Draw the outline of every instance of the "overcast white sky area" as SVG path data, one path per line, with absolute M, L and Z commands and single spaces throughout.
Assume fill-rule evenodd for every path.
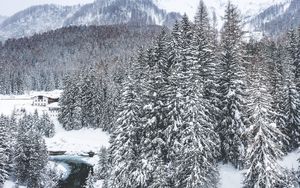
M 94 2 L 94 0 L 0 0 L 0 15 L 6 16 L 10 16 L 14 14 L 19 11 L 23 10 L 29 7 L 34 5 L 49 4 L 69 5 L 71 5 L 84 4 Z

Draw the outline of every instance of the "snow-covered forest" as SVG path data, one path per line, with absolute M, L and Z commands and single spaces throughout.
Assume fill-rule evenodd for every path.
M 95 26 L 69 27 L 27 38 L 7 40 L 0 48 L 0 95 L 23 94 L 30 90 L 42 91 L 47 90 L 62 89 L 59 105 L 58 122 L 66 132 L 90 129 L 103 131 L 110 135 L 108 147 L 104 148 L 102 143 L 92 143 L 99 144 L 96 164 L 87 175 L 84 187 L 91 188 L 227 188 L 221 182 L 224 178 L 219 165 L 229 165 L 241 174 L 240 188 L 299 188 L 300 167 L 287 168 L 280 162 L 285 156 L 296 153 L 296 157 L 300 158 L 297 152 L 300 146 L 300 29 L 290 29 L 287 33 L 274 37 L 265 36 L 260 39 L 245 37 L 246 33 L 243 29 L 243 23 L 238 8 L 230 2 L 226 5 L 223 28 L 218 32 L 217 24 L 210 16 L 205 4 L 201 0 L 195 18 L 189 18 L 186 14 L 174 24 L 172 29 L 155 26 Z M 0 188 L 2 188 L 7 180 L 15 183 L 14 187 L 23 186 L 30 188 L 49 188 L 60 187 L 62 177 L 57 173 L 57 166 L 49 165 L 50 155 L 47 148 L 47 139 L 55 137 L 55 125 L 47 113 L 31 113 L 24 110 L 21 116 L 13 111 L 10 116 L 0 115 Z

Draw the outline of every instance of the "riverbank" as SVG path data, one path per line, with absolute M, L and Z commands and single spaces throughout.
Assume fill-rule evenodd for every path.
M 60 156 L 51 156 L 50 155 L 49 160 L 58 164 L 63 164 L 69 168 L 68 176 L 66 178 L 62 178 L 58 183 L 58 188 L 81 188 L 85 186 L 86 180 L 90 171 L 94 172 L 93 171 L 93 165 L 89 163 L 89 159 L 83 159 L 85 158 L 80 156 L 66 155 L 62 155 Z

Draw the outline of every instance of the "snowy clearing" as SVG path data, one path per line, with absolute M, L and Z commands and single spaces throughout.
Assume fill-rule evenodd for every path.
M 58 120 L 54 120 L 55 126 L 55 130 L 56 132 L 54 137 L 52 138 L 45 138 L 46 144 L 49 151 L 66 151 L 66 154 L 80 154 L 84 152 L 88 152 L 90 151 L 97 152 L 99 151 L 101 147 L 108 147 L 109 145 L 109 134 L 105 132 L 102 131 L 102 129 L 84 128 L 80 130 L 65 131 L 62 127 L 57 121 Z

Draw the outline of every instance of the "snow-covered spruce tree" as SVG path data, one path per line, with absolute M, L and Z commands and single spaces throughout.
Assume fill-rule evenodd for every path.
M 175 182 L 179 175 L 176 169 L 176 159 L 181 148 L 180 143 L 180 128 L 183 122 L 183 117 L 181 113 L 184 105 L 181 99 L 180 89 L 176 86 L 178 85 L 172 77 L 172 71 L 174 68 L 175 64 L 179 63 L 181 58 L 180 51 L 179 42 L 180 32 L 179 34 L 180 27 L 180 23 L 176 22 L 173 28 L 171 42 L 169 44 L 172 50 L 169 53 L 169 59 L 172 63 L 170 74 L 169 80 L 170 78 L 170 84 L 166 88 L 168 101 L 167 104 L 167 122 L 168 126 L 164 131 L 165 136 L 166 134 L 168 149 L 168 161 L 167 166 L 163 166 L 159 169 L 164 170 L 161 179 L 168 179 L 169 183 L 168 183 L 170 187 L 175 187 Z M 162 165 L 162 161 L 160 161 L 160 165 Z
M 284 113 L 283 105 L 284 99 L 283 100 L 284 90 L 284 84 L 283 65 L 284 57 L 283 52 L 281 49 L 282 47 L 277 44 L 269 39 L 264 39 L 262 42 L 262 53 L 263 61 L 269 66 L 267 67 L 268 71 L 267 74 L 269 75 L 271 88 L 270 86 L 270 93 L 272 97 L 272 110 L 274 113 L 274 122 L 281 131 L 284 132 L 286 128 L 286 123 Z M 284 140 L 286 146 L 284 150 L 287 151 L 288 149 L 287 150 L 288 142 L 287 144 Z
M 123 91 L 121 97 L 121 102 L 118 110 L 119 114 L 117 118 L 115 129 L 112 136 L 110 149 L 109 150 L 111 162 L 112 167 L 110 177 L 111 183 L 111 187 L 116 188 L 142 187 L 146 186 L 147 179 L 143 177 L 147 175 L 141 170 L 142 166 L 141 155 L 141 145 L 140 141 L 142 138 L 142 126 L 140 116 L 140 108 L 139 97 L 137 94 L 137 90 L 139 86 L 131 76 L 124 83 Z
M 25 116 L 20 122 L 17 138 L 17 144 L 16 142 L 14 162 L 15 167 L 16 177 L 19 183 L 32 187 L 41 188 L 45 186 L 45 167 L 47 163 L 47 152 L 45 143 L 41 135 L 35 128 L 34 122 L 32 116 Z
M 30 137 L 32 141 L 32 146 L 31 144 L 29 152 L 30 151 L 27 155 L 29 159 L 28 175 L 28 180 L 27 186 L 30 187 L 42 188 L 46 186 L 45 177 L 45 168 L 48 161 L 48 158 L 46 145 L 41 135 L 30 131 L 29 133 L 29 137 Z
M 168 110 L 167 106 L 168 100 L 168 96 L 167 96 L 169 84 L 169 71 L 170 63 L 168 60 L 169 37 L 164 29 L 157 38 L 155 43 L 151 51 L 152 53 L 149 57 L 149 69 L 148 76 L 142 85 L 143 95 L 142 93 L 143 108 L 142 117 L 145 122 L 144 123 L 143 130 L 145 134 L 140 142 L 144 144 L 141 146 L 142 160 L 147 161 L 148 165 L 144 165 L 143 170 L 148 171 L 146 179 L 148 181 L 146 185 L 148 187 L 168 187 L 171 181 L 165 176 L 156 176 L 165 169 L 168 162 L 168 151 L 167 136 L 164 132 L 168 126 L 168 120 L 167 116 Z
M 172 119 L 171 123 L 166 130 L 170 129 L 173 131 L 168 131 L 167 138 L 173 142 L 170 148 L 174 153 L 174 159 L 173 157 L 175 168 L 175 176 L 171 178 L 174 182 L 173 187 L 216 187 L 218 180 L 218 174 L 216 166 L 216 159 L 218 152 L 218 145 L 219 141 L 218 136 L 214 131 L 214 125 L 208 111 L 208 101 L 203 96 L 203 78 L 199 71 L 201 71 L 193 59 L 192 49 L 189 45 L 189 42 L 194 39 L 190 36 L 193 31 L 187 17 L 184 17 L 179 28 L 179 43 L 178 49 L 179 61 L 175 61 L 171 69 L 171 75 L 169 79 L 172 85 L 168 94 L 171 94 L 169 98 L 172 105 Z
M 221 35 L 221 50 L 222 50 L 220 66 L 220 77 L 221 77 L 219 90 L 220 94 L 220 101 L 222 101 L 221 107 L 220 122 L 217 128 L 221 141 L 221 159 L 225 162 L 231 162 L 235 167 L 240 168 L 243 166 L 244 144 L 241 135 L 245 128 L 243 118 L 244 116 L 243 107 L 245 100 L 245 81 L 244 83 L 245 72 L 243 64 L 243 53 L 241 24 L 237 8 L 229 2 L 226 9 L 225 20 Z
M 295 55 L 295 46 L 293 38 L 293 34 L 290 33 L 290 38 L 287 49 L 289 54 L 285 59 L 283 66 L 284 67 L 283 71 L 284 75 L 284 82 L 285 88 L 284 86 L 283 105 L 283 111 L 286 119 L 285 123 L 286 125 L 284 133 L 289 136 L 287 150 L 290 151 L 296 149 L 300 146 L 300 95 L 296 87 L 296 75 L 297 61 L 300 61 L 297 56 L 297 52 Z
M 78 129 L 82 128 L 82 114 L 81 116 L 82 111 L 81 106 L 80 91 L 79 82 L 81 77 L 80 76 L 78 72 L 77 74 L 71 75 L 66 76 L 64 82 L 64 90 L 60 99 L 60 104 L 61 108 L 58 119 L 65 129 L 68 130 Z
M 294 68 L 293 73 L 295 77 L 295 83 L 299 94 L 300 92 L 300 28 L 297 29 L 288 31 L 288 49 Z
M 40 130 L 43 130 L 42 133 L 44 135 L 47 137 L 53 137 L 55 133 L 55 128 L 53 122 L 51 121 L 49 116 L 48 113 L 44 113 L 40 119 L 38 125 L 40 128 Z
M 98 99 L 96 96 L 99 91 L 97 91 L 98 89 L 96 86 L 97 81 L 95 69 L 91 66 L 87 68 L 82 68 L 82 78 L 80 86 L 81 86 L 81 91 L 80 95 L 81 100 L 82 120 L 84 127 L 95 127 L 96 121 L 95 122 L 96 112 L 95 108 L 97 104 L 96 98 L 97 99 Z
M 100 150 L 99 155 L 99 159 L 97 173 L 98 178 L 102 180 L 105 179 L 110 178 L 108 177 L 109 175 L 109 167 L 108 152 L 106 148 L 104 147 L 103 146 Z
M 8 122 L 4 116 L 2 114 L 0 117 L 0 187 L 2 187 L 4 183 L 8 178 L 9 172 L 10 162 L 9 164 L 10 151 L 9 142 L 10 144 L 8 126 Z
M 95 185 L 94 177 L 92 173 L 92 171 L 90 171 L 88 175 L 86 183 L 85 188 L 95 188 L 95 186 L 94 183 Z
M 8 128 L 9 134 L 8 133 L 9 137 L 9 141 L 10 139 L 9 145 L 10 149 L 9 158 L 9 165 L 10 163 L 12 167 L 13 166 L 14 150 L 16 143 L 17 136 L 18 132 L 18 125 L 15 112 L 14 110 L 9 119 L 9 124 Z
M 216 57 L 214 53 L 214 47 L 213 42 L 214 42 L 212 34 L 212 29 L 210 25 L 207 9 L 203 1 L 201 0 L 195 18 L 195 23 L 193 28 L 194 32 L 193 43 L 192 41 L 193 58 L 194 62 L 199 70 L 199 74 L 201 75 L 204 85 L 205 97 L 209 98 L 214 96 L 215 94 L 214 92 L 216 88 L 216 77 L 215 73 L 216 63 Z
M 58 185 L 60 179 L 61 179 L 58 175 L 56 171 L 57 168 L 55 168 L 56 166 L 53 168 L 46 168 L 46 171 L 44 177 L 44 181 L 45 183 L 43 184 L 50 188 L 56 188 Z
M 250 125 L 246 130 L 245 134 L 249 140 L 246 159 L 248 169 L 246 173 L 246 177 L 244 181 L 244 188 L 265 188 L 284 187 L 285 185 L 283 170 L 277 162 L 283 155 L 282 148 L 283 143 L 281 142 L 285 136 L 282 133 L 277 127 L 272 116 L 272 97 L 270 94 L 270 85 L 268 75 L 266 71 L 266 63 L 259 61 L 253 62 L 254 66 L 251 85 L 249 89 L 251 93 L 249 96 L 247 105 Z
M 285 90 L 284 97 L 284 104 L 283 102 L 284 108 L 284 112 L 286 120 L 286 127 L 285 134 L 288 135 L 288 151 L 291 151 L 298 148 L 300 145 L 300 96 L 293 81 L 291 81 L 291 78 L 286 78 Z
M 72 130 L 73 128 L 72 122 L 73 120 L 73 109 L 71 109 L 71 106 L 74 102 L 75 94 L 77 94 L 72 91 L 73 85 L 73 83 L 71 75 L 67 75 L 64 79 L 64 86 L 62 95 L 59 101 L 60 105 L 60 112 L 58 118 L 60 122 L 66 130 Z
M 218 77 L 217 72 L 218 60 L 216 54 L 216 47 L 214 43 L 216 39 L 214 37 L 213 29 L 210 25 L 207 9 L 203 1 L 201 0 L 195 18 L 195 23 L 193 28 L 194 32 L 194 35 L 192 43 L 193 62 L 198 70 L 197 74 L 201 75 L 201 83 L 203 83 L 203 95 L 210 103 L 209 108 L 210 118 L 217 122 L 219 111 L 218 105 L 220 104 L 218 90 L 217 92 L 218 86 Z
M 28 122 L 30 117 L 29 116 L 25 114 L 25 116 L 21 119 L 19 121 L 18 131 L 15 148 L 14 149 L 14 167 L 15 175 L 17 180 L 20 185 L 26 183 L 27 177 L 27 169 L 29 165 L 28 158 L 26 155 L 26 150 L 27 148 L 25 146 L 26 142 L 28 145 L 31 141 L 28 137 L 24 136 L 29 133 L 28 132 L 30 129 L 32 125 L 26 122 Z

